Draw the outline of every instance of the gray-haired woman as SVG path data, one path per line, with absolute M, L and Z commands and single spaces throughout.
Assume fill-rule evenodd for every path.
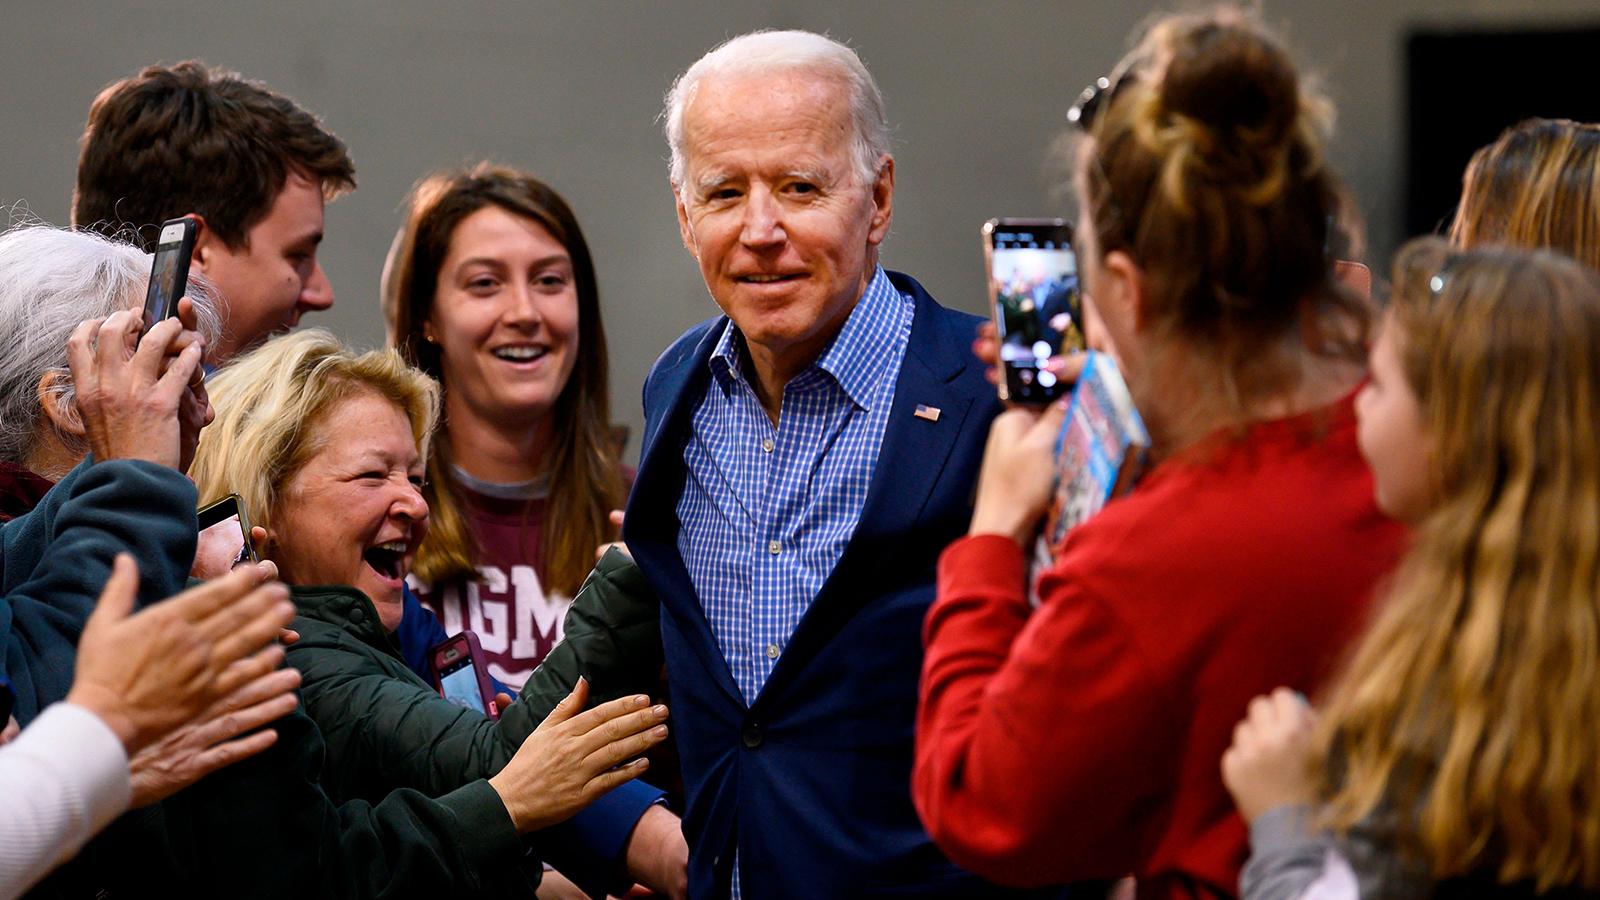
M 90 233 L 38 225 L 15 228 L 0 235 L 0 523 L 29 511 L 50 487 L 90 452 L 67 360 L 67 341 L 81 322 L 141 306 L 147 287 L 152 257 L 132 246 Z M 197 330 L 213 345 L 220 329 L 211 290 L 203 280 L 192 275 L 186 293 L 194 308 Z M 188 415 L 204 415 L 206 410 L 190 408 Z M 193 447 L 184 447 L 184 461 L 192 455 Z

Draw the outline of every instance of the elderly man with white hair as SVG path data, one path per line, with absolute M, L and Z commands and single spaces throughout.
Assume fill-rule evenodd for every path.
M 684 828 L 689 844 L 692 897 L 980 897 L 1004 895 L 946 861 L 921 829 L 909 795 L 922 618 L 933 597 L 938 552 L 967 528 L 974 479 L 997 400 L 970 348 L 978 318 L 942 309 L 914 279 L 879 267 L 879 248 L 890 230 L 895 173 L 881 94 L 854 51 L 821 35 L 787 30 L 739 36 L 707 54 L 681 75 L 668 96 L 665 118 L 681 236 L 723 315 L 690 329 L 660 357 L 645 384 L 646 437 L 623 537 L 662 602 L 661 628 L 687 796 Z

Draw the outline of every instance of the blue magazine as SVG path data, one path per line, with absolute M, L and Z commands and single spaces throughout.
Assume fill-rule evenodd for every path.
M 1034 573 L 1050 565 L 1070 530 L 1097 513 L 1112 499 L 1130 490 L 1144 470 L 1150 445 L 1149 435 L 1114 361 L 1104 353 L 1090 352 L 1071 396 L 1067 412 L 1055 444 L 1056 487 L 1046 521 L 1035 548 Z

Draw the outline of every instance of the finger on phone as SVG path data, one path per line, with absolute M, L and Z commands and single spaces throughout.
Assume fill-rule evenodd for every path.
M 1053 357 L 1046 361 L 1045 368 L 1055 374 L 1060 381 L 1066 383 L 1075 383 L 1081 375 L 1087 360 L 1087 354 L 1083 352 L 1074 352 Z
M 133 356 L 137 365 L 152 374 L 158 372 L 166 356 L 180 352 L 171 346 L 182 331 L 181 324 L 173 319 L 163 319 L 157 323 L 139 339 L 137 328 L 131 332 L 138 341 Z M 107 327 L 112 323 L 108 318 Z
M 169 401 L 175 403 L 180 400 L 184 392 L 189 391 L 196 380 L 203 380 L 203 370 L 201 366 L 203 347 L 199 344 L 191 344 L 174 358 L 157 380 L 157 390 L 163 393 Z
M 185 295 L 178 300 L 177 307 L 177 317 L 186 332 L 195 333 L 198 329 L 198 315 L 192 300 Z
M 133 313 L 127 310 L 120 310 L 107 317 L 100 325 L 95 335 L 95 361 L 102 371 L 119 371 L 124 362 L 126 350 L 130 343 L 130 338 L 137 339 L 138 331 L 134 324 L 137 320 Z
M 69 337 L 67 347 L 69 366 L 80 389 L 83 387 L 83 379 L 93 370 L 96 359 L 96 338 L 104 321 L 101 317 L 82 321 Z

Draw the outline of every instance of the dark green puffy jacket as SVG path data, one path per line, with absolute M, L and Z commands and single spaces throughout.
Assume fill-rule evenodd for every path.
M 271 725 L 279 737 L 273 748 L 221 771 L 155 805 L 127 813 L 28 895 L 53 898 L 186 897 L 407 898 L 521 896 L 533 890 L 521 868 L 526 855 L 502 802 L 487 782 L 480 779 L 432 800 L 417 791 L 393 791 L 373 802 L 331 803 L 318 784 L 324 744 L 313 722 L 299 710 Z M 41 706 L 64 695 L 74 662 L 76 637 L 118 550 L 132 550 L 141 563 L 141 602 L 157 601 L 180 588 L 195 548 L 195 488 L 182 474 L 144 462 L 82 463 L 35 510 L 0 529 L 6 595 L 46 597 L 38 623 L 26 618 L 11 621 L 18 634 L 27 636 L 44 672 L 61 680 L 54 686 L 41 677 L 30 682 Z M 19 668 L 13 657 L 9 644 L 7 668 Z M 46 625 L 59 632 L 45 643 Z
M 656 694 L 663 664 L 659 600 L 643 574 L 625 553 L 613 548 L 606 553 L 588 576 L 564 619 L 564 640 L 554 648 L 524 686 L 519 699 L 534 708 L 547 710 L 572 690 L 581 675 L 590 682 L 590 706 L 635 693 Z
M 302 638 L 288 649 L 288 661 L 303 674 L 302 696 L 305 710 L 321 729 L 329 754 L 322 775 L 323 786 L 336 801 L 382 797 L 396 784 L 438 795 L 499 771 L 549 712 L 568 694 L 580 674 L 593 672 L 591 704 L 633 693 L 652 693 L 660 668 L 659 607 L 638 570 L 625 555 L 613 549 L 592 572 L 567 616 L 565 637 L 530 678 L 517 700 L 496 721 L 448 702 L 408 667 L 365 595 L 347 586 L 294 587 L 293 596 L 299 613 L 293 625 Z

